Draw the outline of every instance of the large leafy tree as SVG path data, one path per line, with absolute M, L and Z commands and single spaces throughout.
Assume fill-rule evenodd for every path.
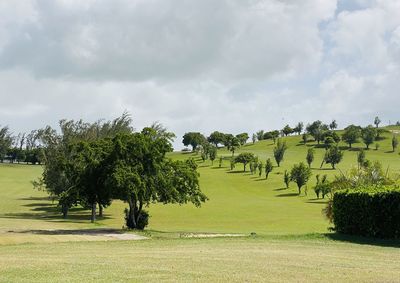
M 215 132 L 211 133 L 209 137 L 207 138 L 208 142 L 212 143 L 213 144 L 214 144 L 217 148 L 219 144 L 223 144 L 225 139 L 225 134 L 217 131 L 213 131 Z
M 184 203 L 191 202 L 198 206 L 208 198 L 201 192 L 198 179 L 197 166 L 193 160 L 181 161 L 171 161 L 165 157 L 166 153 L 172 150 L 170 142 L 163 138 L 156 138 L 153 130 L 149 129 L 145 129 L 140 133 L 135 133 L 127 135 L 119 135 L 113 139 L 113 146 L 108 163 L 109 172 L 107 181 L 107 185 L 113 188 L 116 197 L 128 203 L 129 207 L 126 219 L 126 223 L 129 228 L 139 228 L 139 220 L 143 212 L 143 208 L 153 202 L 170 203 Z
M 351 125 L 347 127 L 346 126 L 344 133 L 342 134 L 342 138 L 349 146 L 349 148 L 352 148 L 352 144 L 356 143 L 360 137 L 361 135 L 361 129 L 359 126 Z
M 249 137 L 248 133 L 241 133 L 237 135 L 236 136 L 236 137 L 239 141 L 241 146 L 245 145 L 246 143 L 249 138 Z
M 182 142 L 184 145 L 185 146 L 192 146 L 192 151 L 195 151 L 199 145 L 203 144 L 206 140 L 204 136 L 201 133 L 197 132 L 189 132 L 184 134 Z
M 304 128 L 304 126 L 303 122 L 299 122 L 293 129 L 293 132 L 297 133 L 299 135 L 301 134 Z
M 287 125 L 282 129 L 282 133 L 286 136 L 287 136 L 293 133 L 294 132 L 294 128 L 293 130 L 289 125 Z

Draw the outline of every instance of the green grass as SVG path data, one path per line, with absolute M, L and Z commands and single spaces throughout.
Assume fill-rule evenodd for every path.
M 329 224 L 320 211 L 325 207 L 326 200 L 316 199 L 312 189 L 316 174 L 327 174 L 330 179 L 356 165 L 356 153 L 363 144 L 355 144 L 353 150 L 345 150 L 344 160 L 333 171 L 326 165 L 319 170 L 324 148 L 317 148 L 312 178 L 308 185 L 308 194 L 297 195 L 297 189 L 293 183 L 289 189 L 284 189 L 283 172 L 290 169 L 292 165 L 305 160 L 307 148 L 316 144 L 301 145 L 299 136 L 284 138 L 289 147 L 281 167 L 275 167 L 268 180 L 245 172 L 239 163 L 233 172 L 228 169 L 230 153 L 221 148 L 217 154 L 224 157 L 223 168 L 218 168 L 218 157 L 213 166 L 209 161 L 201 162 L 198 155 L 190 153 L 172 153 L 170 157 L 176 159 L 194 158 L 199 161 L 199 168 L 201 188 L 210 199 L 200 209 L 190 205 L 168 205 L 152 204 L 149 209 L 151 215 L 150 224 L 146 233 L 152 239 L 138 242 L 126 241 L 108 241 L 102 236 L 34 234 L 29 230 L 107 228 L 121 228 L 123 224 L 123 210 L 126 204 L 116 200 L 105 212 L 105 217 L 93 224 L 89 223 L 90 215 L 88 211 L 78 208 L 72 210 L 68 219 L 62 220 L 55 203 L 49 200 L 46 193 L 34 190 L 30 182 L 41 175 L 41 166 L 0 164 L 0 281 L 80 281 L 83 275 L 91 281 L 157 281 L 161 280 L 178 281 L 297 281 L 302 282 L 319 281 L 393 281 L 399 279 L 398 267 L 400 263 L 399 242 L 379 242 L 363 239 L 342 237 L 328 232 Z M 390 134 L 386 134 L 377 151 L 373 149 L 366 152 L 368 160 L 378 160 L 394 174 L 400 172 L 400 155 L 391 151 Z M 180 239 L 179 235 L 184 232 L 225 233 L 257 233 L 257 237 L 210 239 Z M 272 158 L 273 141 L 264 141 L 253 144 L 248 144 L 236 152 L 253 152 L 264 162 L 267 157 Z
M 360 282 L 392 282 L 399 279 L 400 254 L 398 248 L 376 246 L 337 242 L 324 237 L 312 237 L 243 238 L 239 239 L 222 238 L 218 239 L 159 239 L 137 242 L 80 242 L 48 244 L 30 244 L 13 246 L 0 246 L 0 282 L 83 282 L 146 282 L 172 281 L 177 282 L 345 282 L 353 281 Z

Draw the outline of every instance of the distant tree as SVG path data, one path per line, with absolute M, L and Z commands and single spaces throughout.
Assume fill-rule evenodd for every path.
M 298 133 L 296 134 L 300 135 L 304 128 L 304 126 L 303 122 L 299 122 L 293 129 L 293 132 Z
M 314 156 L 315 150 L 313 148 L 309 148 L 307 152 L 306 160 L 309 167 L 311 168 L 312 163 L 314 160 Z
M 308 140 L 308 137 L 307 133 L 303 133 L 302 138 L 304 144 L 305 146 Z
M 376 116 L 374 120 L 374 123 L 377 129 L 379 126 L 379 125 L 381 122 L 380 118 L 377 116 Z
M 342 136 L 343 141 L 344 141 L 348 144 L 351 149 L 353 144 L 359 141 L 358 140 L 358 139 L 361 135 L 361 129 L 359 126 L 351 125 L 347 127 L 346 127 L 344 132 Z
M 258 163 L 259 177 L 261 177 L 262 173 L 263 165 L 261 161 Z
M 13 140 L 11 133 L 7 125 L 4 127 L 0 127 L 0 162 L 4 162 L 3 161 L 12 144 Z
M 213 131 L 215 132 L 211 133 L 209 137 L 207 138 L 208 142 L 212 143 L 213 144 L 214 144 L 217 148 L 219 144 L 223 144 L 225 139 L 225 134 L 217 131 Z
M 282 130 L 283 134 L 286 136 L 287 136 L 293 133 L 294 132 L 292 128 L 288 125 L 286 125 Z
M 219 168 L 223 167 L 222 166 L 223 161 L 223 157 L 221 156 L 219 159 Z
M 334 131 L 330 130 L 328 130 L 323 133 L 322 137 L 321 137 L 324 142 L 325 145 L 330 144 L 339 143 L 341 139 L 339 135 Z
M 361 132 L 362 137 L 364 144 L 365 142 L 366 148 L 367 149 L 369 149 L 369 147 L 375 140 L 377 133 L 376 129 L 371 126 L 366 126 L 368 127 L 363 128 Z
M 273 130 L 275 131 L 271 131 L 264 133 L 263 139 L 267 140 L 268 139 L 272 139 L 275 145 L 276 140 L 279 136 L 280 132 L 277 130 Z
M 295 182 L 296 183 L 298 187 L 298 192 L 300 196 L 301 190 L 301 189 L 308 181 L 312 174 L 311 169 L 308 167 L 302 162 L 298 164 L 295 164 L 291 170 L 290 177 L 291 181 Z
M 395 152 L 396 148 L 398 147 L 398 143 L 399 143 L 396 135 L 393 135 L 391 143 L 392 145 L 393 152 Z
M 235 158 L 232 157 L 230 160 L 230 166 L 231 172 L 235 167 Z
M 246 143 L 249 138 L 249 137 L 248 133 L 241 133 L 237 135 L 236 136 L 236 137 L 239 141 L 241 146 L 245 145 Z
M 328 130 L 328 126 L 322 123 L 321 121 L 317 120 L 318 121 L 314 121 L 311 125 L 310 123 L 306 128 L 307 133 L 309 133 L 315 140 L 319 144 L 322 139 L 323 135 L 324 132 Z
M 245 153 L 241 153 L 237 156 L 235 158 L 235 163 L 242 163 L 243 165 L 243 170 L 245 173 L 247 164 L 248 164 L 254 161 L 255 157 L 254 154 L 246 152 Z
M 252 136 L 252 142 L 254 145 L 257 140 L 257 135 L 254 133 Z
M 209 148 L 209 152 L 208 152 L 210 160 L 211 160 L 213 166 L 213 163 L 217 156 L 217 147 L 215 146 L 210 146 Z
M 271 160 L 269 157 L 266 161 L 265 170 L 266 178 L 267 180 L 270 173 L 271 173 L 273 169 L 273 165 Z
M 319 199 L 320 194 L 322 194 L 322 198 L 324 198 L 326 194 L 328 194 L 331 190 L 329 182 L 327 180 L 327 175 L 323 175 L 322 179 L 320 179 L 320 174 L 316 175 L 316 180 L 317 180 L 316 184 L 314 188 L 314 191 L 318 199 Z
M 329 125 L 330 130 L 334 130 L 337 129 L 338 126 L 336 120 L 332 120 L 332 121 Z
M 285 141 L 284 143 L 281 139 L 278 139 L 277 145 L 275 147 L 273 151 L 275 160 L 276 160 L 278 167 L 280 167 L 280 163 L 281 163 L 284 157 L 285 151 L 287 150 L 287 146 Z
M 231 134 L 224 134 L 224 139 L 223 143 L 225 147 L 229 150 L 230 150 L 230 146 L 232 142 L 232 139 L 235 137 Z
M 285 169 L 284 174 L 283 178 L 284 176 L 284 182 L 287 190 L 289 187 L 291 178 L 290 177 L 290 173 L 286 170 Z
M 380 144 L 379 143 L 375 143 L 375 150 L 379 150 L 380 146 Z
M 362 149 L 358 152 L 357 157 L 357 161 L 359 170 L 364 164 L 366 159 L 366 155 L 364 150 Z
M 331 164 L 333 170 L 334 169 L 335 169 L 336 164 L 340 163 L 343 157 L 343 153 L 339 148 L 338 146 L 333 146 L 327 150 L 324 157 L 324 161 L 328 164 Z
M 238 138 L 237 137 L 233 137 L 230 141 L 230 142 L 228 147 L 231 152 L 232 152 L 232 156 L 234 156 L 235 151 L 240 147 L 240 142 Z
M 261 131 L 256 132 L 257 140 L 261 141 L 262 140 L 264 139 L 264 130 L 259 130 Z
M 182 141 L 185 147 L 186 146 L 191 145 L 192 147 L 192 151 L 196 151 L 197 147 L 205 142 L 206 139 L 205 138 L 201 133 L 197 132 L 188 132 L 190 133 L 185 133 L 183 137 L 183 141 Z

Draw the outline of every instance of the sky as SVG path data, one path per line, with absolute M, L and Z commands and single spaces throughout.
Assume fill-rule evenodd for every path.
M 294 125 L 300 121 L 307 123 L 318 119 L 328 123 L 336 118 L 340 128 L 352 123 L 363 125 L 371 124 L 375 116 L 380 116 L 383 125 L 400 120 L 400 0 L 217 0 L 115 0 L 111 1 L 81 0 L 0 0 L 0 125 L 8 125 L 15 134 L 50 125 L 56 128 L 60 119 L 82 119 L 88 121 L 115 118 L 127 110 L 132 115 L 134 127 L 139 130 L 157 120 L 178 136 L 173 146 L 181 147 L 182 134 L 189 131 L 198 131 L 207 135 L 215 130 L 236 134 L 242 132 L 253 133 L 261 129 L 268 130 L 283 128 L 286 124 Z

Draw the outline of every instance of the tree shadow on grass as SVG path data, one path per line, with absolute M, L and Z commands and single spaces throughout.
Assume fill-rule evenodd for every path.
M 311 199 L 308 201 L 306 201 L 306 203 L 315 204 L 326 204 L 329 202 L 325 199 Z
M 299 196 L 299 194 L 297 193 L 284 193 L 286 194 L 281 194 L 274 196 L 277 197 L 292 197 Z
M 229 171 L 226 173 L 231 174 L 237 174 L 241 173 L 245 174 L 248 173 L 243 171 L 243 170 L 238 170 L 234 171 Z
M 50 230 L 32 230 L 12 231 L 8 231 L 14 233 L 29 234 L 50 235 L 93 235 L 93 236 L 105 234 L 120 234 L 125 233 L 125 231 L 117 229 L 103 228 L 99 228 L 101 229 L 95 228 L 97 229 L 84 229 L 66 230 L 62 229 Z
M 18 198 L 17 200 L 35 201 L 54 201 L 55 199 L 48 196 L 44 196 L 46 197 L 30 197 Z
M 337 233 L 329 233 L 325 234 L 326 237 L 332 240 L 351 243 L 356 244 L 364 245 L 368 245 L 384 247 L 391 247 L 400 248 L 400 239 L 381 239 L 365 237 L 349 235 Z
M 287 190 L 287 188 L 285 187 L 283 188 L 278 188 L 274 189 L 274 191 L 278 191 Z
M 50 213 L 10 213 L 2 214 L 1 213 L 0 218 L 9 219 L 21 219 L 38 220 L 42 220 L 50 222 L 89 222 L 90 220 L 90 214 L 89 212 L 82 214 L 84 213 L 76 214 L 78 213 L 73 213 L 71 212 L 66 219 L 63 219 L 61 213 L 57 212 L 57 213 L 52 212 Z M 97 220 L 113 219 L 112 218 L 112 217 L 105 215 L 104 214 L 102 218 L 97 216 Z

